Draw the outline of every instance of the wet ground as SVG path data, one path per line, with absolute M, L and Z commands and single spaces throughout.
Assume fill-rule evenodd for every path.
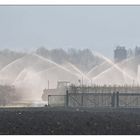
M 50 108 L 44 107 L 42 108 L 1 108 L 0 111 L 0 134 L 2 134 L 25 135 L 23 134 L 30 135 L 32 134 L 37 135 L 41 134 L 44 135 L 71 135 L 106 135 L 110 135 L 115 134 L 119 135 L 124 134 L 122 135 L 129 134 L 140 134 L 140 109 L 111 109 L 107 108 L 101 109 L 97 108 L 91 109 L 86 109 L 82 108 L 80 109 L 76 109 L 68 108 L 70 109 L 62 108 Z

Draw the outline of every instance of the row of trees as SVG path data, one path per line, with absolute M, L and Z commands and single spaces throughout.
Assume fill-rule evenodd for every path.
M 91 50 L 87 49 L 74 49 L 72 48 L 67 50 L 61 49 L 52 49 L 50 50 L 44 47 L 41 47 L 36 50 L 36 52 L 37 54 L 42 56 L 46 58 L 48 58 L 56 62 L 57 63 L 61 64 L 67 62 L 69 62 L 73 64 L 79 68 L 80 69 L 84 71 L 88 71 L 96 65 L 101 63 L 104 60 L 102 60 L 98 57 L 93 54 Z M 15 60 L 27 54 L 25 53 L 12 51 L 7 49 L 0 51 L 0 68 L 1 68 L 9 63 L 10 63 Z
M 25 55 L 25 53 L 18 52 L 12 51 L 8 49 L 3 49 L 5 50 L 1 50 L 0 53 L 0 68 L 1 68 L 15 60 Z
M 36 53 L 42 56 L 50 59 L 60 64 L 67 62 L 70 62 L 75 65 L 80 69 L 84 71 L 87 71 L 94 67 L 96 65 L 101 63 L 103 61 L 100 58 L 94 55 L 93 54 L 91 50 L 87 49 L 80 50 L 79 48 L 79 50 L 75 49 L 72 48 L 67 50 L 67 51 L 63 49 L 55 49 L 49 50 L 44 47 L 43 47 L 36 49 Z
M 0 105 L 3 106 L 12 104 L 14 102 L 18 101 L 20 98 L 19 94 L 17 94 L 14 86 L 2 85 L 0 85 Z

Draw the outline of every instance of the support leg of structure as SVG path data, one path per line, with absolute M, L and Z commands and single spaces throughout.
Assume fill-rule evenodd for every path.
M 68 89 L 66 92 L 66 107 L 70 106 L 69 105 L 69 98 Z

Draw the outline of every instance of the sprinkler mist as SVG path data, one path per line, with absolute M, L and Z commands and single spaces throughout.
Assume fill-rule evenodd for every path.
M 67 62 L 63 64 L 59 64 L 47 58 L 45 58 L 35 53 L 26 55 L 10 63 L 4 67 L 0 70 L 0 84 L 3 85 L 11 85 L 15 87 L 16 88 L 16 92 L 20 95 L 22 101 L 28 100 L 30 102 L 42 102 L 42 93 L 44 89 L 49 88 L 49 90 L 58 88 L 57 82 L 64 81 L 70 82 L 73 85 L 84 87 L 84 86 L 99 85 L 99 86 L 106 85 L 120 85 L 118 86 L 127 85 L 131 86 L 138 85 L 140 82 L 140 70 L 139 65 L 137 68 L 137 62 L 139 59 L 139 57 L 131 58 L 119 63 L 115 63 L 113 62 L 108 58 L 97 52 L 93 54 L 104 61 L 99 65 L 97 65 L 90 70 L 90 71 L 86 73 L 81 70 L 78 68 L 73 64 L 69 62 Z

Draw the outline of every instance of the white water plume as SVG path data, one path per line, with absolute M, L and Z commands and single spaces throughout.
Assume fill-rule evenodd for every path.
M 97 65 L 90 70 L 86 75 L 88 76 L 86 77 L 92 78 L 96 76 L 104 71 L 112 66 L 111 64 L 105 61 L 106 62 L 100 63 L 102 64 Z
M 82 80 L 82 84 L 89 85 L 92 80 L 93 85 L 94 84 L 101 85 L 107 84 L 105 85 L 124 85 L 126 84 L 131 85 L 135 82 L 136 83 L 140 83 L 139 77 L 140 73 L 139 66 L 137 71 L 137 66 L 140 57 L 131 58 L 131 59 L 123 61 L 123 62 L 115 64 L 109 59 L 102 55 L 98 53 L 94 54 L 101 58 L 105 61 L 103 63 L 94 67 L 86 74 L 84 73 L 74 65 L 69 62 L 60 65 L 53 61 L 36 54 L 30 54 L 20 58 L 12 62 L 0 70 L 0 83 L 2 84 L 6 84 L 13 85 L 17 88 L 18 93 L 22 95 L 23 100 L 30 100 L 34 101 L 41 100 L 42 93 L 44 89 L 48 87 L 48 81 L 49 83 L 49 88 L 56 88 L 57 86 L 57 81 L 67 81 L 73 83 L 71 84 L 79 85 L 79 81 Z
M 39 99 L 41 99 L 41 97 L 43 90 L 44 89 L 48 86 L 48 82 L 49 80 L 49 84 L 50 88 L 56 88 L 57 84 L 57 81 L 69 81 L 74 84 L 78 84 L 78 80 L 82 77 L 79 75 L 78 75 L 72 71 L 50 60 L 37 55 L 33 55 L 35 56 L 39 59 L 43 61 L 44 62 L 40 64 L 46 65 L 44 64 L 53 64 L 46 69 L 38 70 L 38 67 L 40 63 L 37 63 L 31 67 L 25 68 L 18 74 L 14 82 L 13 83 L 19 91 L 22 91 L 22 95 L 24 92 L 24 98 L 31 98 L 31 96 L 34 100 L 38 98 Z
M 138 65 L 138 69 L 137 78 L 138 83 L 140 86 L 140 65 Z
M 90 79 L 89 77 L 80 70 L 75 66 L 69 62 L 68 62 L 64 64 L 63 65 L 63 66 L 71 71 L 72 71 L 76 74 L 77 74 L 78 77 L 82 77 L 80 79 L 86 82 L 85 83 L 85 84 L 89 83 Z
M 96 53 L 97 56 L 102 58 L 106 61 L 112 65 L 112 66 L 108 68 L 99 74 L 92 78 L 92 82 L 96 84 L 102 85 L 106 84 L 106 85 L 110 84 L 108 85 L 117 85 L 115 84 L 119 85 L 130 84 L 128 85 L 132 84 L 135 78 L 130 75 L 125 71 L 123 70 L 125 69 L 121 69 L 118 65 L 113 63 L 111 60 L 104 56 L 98 53 Z

